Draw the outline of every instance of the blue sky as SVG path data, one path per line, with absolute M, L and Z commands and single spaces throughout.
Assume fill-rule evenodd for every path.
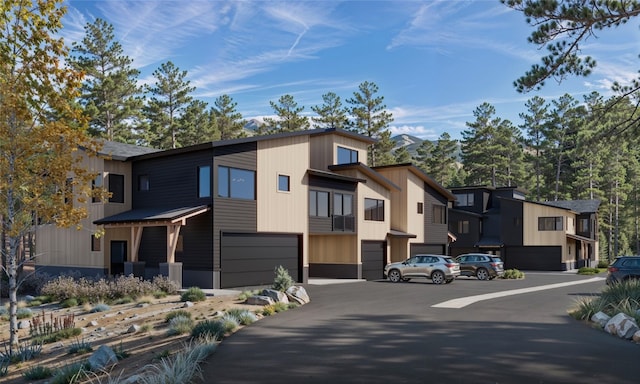
M 497 116 L 521 125 L 519 114 L 525 111 L 525 102 L 536 94 L 550 101 L 567 92 L 582 100 L 582 95 L 595 91 L 607 96 L 614 81 L 626 82 L 637 76 L 640 65 L 640 24 L 636 19 L 615 30 L 600 32 L 583 46 L 583 53 L 597 59 L 598 66 L 589 78 L 569 78 L 559 84 L 551 79 L 541 91 L 522 94 L 516 92 L 511 84 L 545 53 L 526 41 L 532 30 L 521 13 L 512 11 L 497 0 L 462 1 L 390 1 L 236 1 L 144 0 L 69 0 L 62 33 L 68 43 L 82 39 L 86 23 L 101 17 L 114 26 L 116 37 L 141 73 L 140 83 L 153 83 L 152 72 L 169 59 L 181 69 L 189 72 L 187 78 L 196 89 L 193 96 L 211 104 L 219 95 L 228 94 L 237 102 L 237 109 L 247 119 L 274 115 L 270 103 L 289 93 L 310 117 L 312 105 L 322 105 L 322 95 L 330 91 L 338 94 L 345 104 L 364 80 L 375 83 L 395 121 L 390 126 L 393 135 L 406 133 L 425 139 L 435 139 L 444 132 L 459 140 L 466 123 L 474 121 L 473 110 L 485 101 L 496 107 Z

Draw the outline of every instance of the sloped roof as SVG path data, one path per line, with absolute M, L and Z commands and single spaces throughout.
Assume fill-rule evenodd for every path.
M 160 208 L 134 209 L 120 213 L 94 221 L 94 224 L 100 225 L 105 224 L 133 223 L 150 222 L 162 222 L 179 220 L 185 218 L 191 217 L 192 215 L 207 211 L 210 208 L 206 205 L 200 205 L 200 206 L 173 208 L 174 209 Z
M 437 182 L 421 169 L 417 167 L 411 163 L 402 163 L 404 164 L 399 164 L 383 166 L 373 167 L 374 170 L 381 170 L 393 168 L 403 168 L 407 169 L 412 173 L 417 176 L 435 190 L 443 196 L 447 198 L 447 200 L 452 202 L 456 200 L 455 196 L 447 189 Z
M 155 152 L 159 152 L 160 150 L 153 148 L 146 147 L 123 143 L 105 140 L 101 141 L 102 147 L 99 152 L 101 155 L 105 155 L 110 157 L 115 160 L 125 161 L 130 157 Z
M 579 213 L 593 213 L 598 211 L 600 203 L 600 200 L 594 200 L 572 200 L 552 201 L 548 201 L 540 202 L 541 204 L 567 209 Z
M 401 190 L 401 188 L 378 172 L 364 164 L 359 162 L 357 163 L 343 164 L 337 165 L 333 165 L 328 167 L 331 171 L 335 171 L 348 170 L 355 169 L 361 172 L 389 190 L 392 189 Z

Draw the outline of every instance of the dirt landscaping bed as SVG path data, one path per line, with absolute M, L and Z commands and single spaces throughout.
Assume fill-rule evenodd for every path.
M 23 373 L 30 368 L 37 366 L 45 366 L 55 370 L 77 361 L 86 360 L 92 352 L 79 355 L 69 353 L 69 348 L 73 343 L 86 342 L 90 344 L 94 351 L 102 345 L 108 345 L 115 351 L 123 351 L 129 356 L 121 359 L 111 371 L 112 376 L 125 378 L 141 372 L 145 367 L 173 354 L 182 349 L 191 337 L 187 334 L 168 336 L 169 327 L 165 319 L 168 313 L 178 310 L 188 311 L 195 323 L 220 316 L 223 312 L 233 308 L 247 309 L 253 312 L 260 312 L 262 306 L 245 304 L 238 295 L 231 294 L 216 296 L 207 296 L 205 301 L 196 302 L 190 307 L 186 307 L 178 294 L 159 299 L 147 298 L 129 304 L 111 305 L 108 311 L 91 313 L 89 309 L 83 307 L 63 308 L 56 304 L 52 304 L 30 307 L 34 317 L 44 313 L 46 319 L 64 317 L 73 314 L 76 328 L 82 328 L 82 333 L 76 337 L 44 345 L 39 356 L 29 361 L 13 363 L 9 366 L 8 374 L 0 379 L 3 384 L 13 384 L 33 382 L 24 378 Z M 0 352 L 6 352 L 5 347 L 9 339 L 9 320 L 0 320 Z M 30 343 L 29 328 L 19 330 L 18 336 L 21 344 Z M 134 325 L 140 328 L 133 332 Z

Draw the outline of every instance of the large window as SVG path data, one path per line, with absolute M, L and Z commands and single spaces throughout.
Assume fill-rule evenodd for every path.
M 365 220 L 376 221 L 384 221 L 384 201 L 382 200 L 373 199 L 365 198 L 364 201 L 365 216 Z
M 474 204 L 474 194 L 472 193 L 466 193 L 464 194 L 455 194 L 456 199 L 455 204 L 455 206 L 473 206 Z
M 355 220 L 353 214 L 353 195 L 350 194 L 334 193 L 333 218 L 333 229 L 343 231 L 355 231 Z
M 309 196 L 309 215 L 319 217 L 329 217 L 329 192 L 321 191 L 311 190 Z
M 338 146 L 337 151 L 337 156 L 338 160 L 337 164 L 346 164 L 357 163 L 358 161 L 358 151 Z
M 199 166 L 198 169 L 198 198 L 204 198 L 211 197 L 211 166 Z
M 433 215 L 432 222 L 436 224 L 445 224 L 447 223 L 446 218 L 446 206 L 440 205 L 433 205 Z
M 112 173 L 108 175 L 109 191 L 111 193 L 111 197 L 109 198 L 109 202 L 114 203 L 124 203 L 124 175 L 114 174 Z
M 538 231 L 558 231 L 563 230 L 563 217 L 538 217 Z
M 255 171 L 234 168 L 223 166 L 218 166 L 218 196 L 223 197 L 235 198 L 240 199 L 255 200 Z

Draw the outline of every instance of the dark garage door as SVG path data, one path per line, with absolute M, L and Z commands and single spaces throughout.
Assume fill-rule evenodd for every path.
M 549 271 L 556 270 L 562 270 L 562 248 L 559 246 L 523 246 L 521 247 L 507 247 L 503 255 L 505 269 L 536 270 L 545 270 Z
M 432 244 L 410 244 L 410 250 L 411 256 L 418 254 L 429 254 L 444 255 L 444 246 L 441 244 L 436 245 Z
M 280 234 L 265 234 L 223 233 L 221 239 L 221 288 L 261 285 L 270 285 L 274 279 L 274 269 L 280 265 L 287 269 L 295 282 L 300 282 L 300 276 L 301 256 L 298 235 Z
M 386 259 L 386 242 L 374 241 L 362 241 L 362 278 L 368 280 L 377 280 L 383 278 L 383 271 Z

